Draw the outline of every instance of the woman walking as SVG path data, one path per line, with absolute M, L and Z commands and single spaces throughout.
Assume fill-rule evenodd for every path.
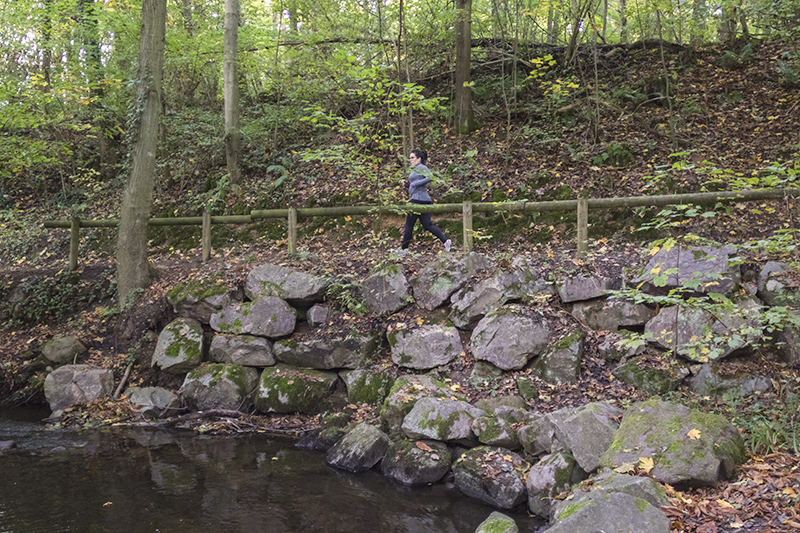
M 433 203 L 426 186 L 432 181 L 430 169 L 425 165 L 427 158 L 427 152 L 423 150 L 413 150 L 410 155 L 411 171 L 407 182 L 410 196 L 410 204 L 429 205 Z M 406 218 L 403 238 L 401 246 L 402 251 L 407 249 L 413 237 L 413 230 L 417 220 L 421 221 L 423 228 L 434 235 L 443 243 L 445 251 L 449 252 L 452 243 L 437 226 L 433 225 L 430 213 L 409 213 Z

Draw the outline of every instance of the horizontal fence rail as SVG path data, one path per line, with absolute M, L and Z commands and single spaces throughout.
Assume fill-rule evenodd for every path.
M 202 227 L 202 250 L 203 262 L 210 258 L 211 224 L 251 224 L 261 219 L 278 218 L 288 220 L 287 247 L 290 254 L 296 254 L 297 220 L 302 218 L 362 215 L 404 215 L 409 212 L 438 214 L 461 213 L 463 222 L 463 247 L 466 252 L 473 248 L 472 218 L 475 213 L 577 211 L 577 254 L 586 253 L 588 246 L 588 210 L 696 204 L 705 205 L 720 202 L 745 202 L 800 197 L 800 188 L 780 189 L 760 189 L 741 191 L 727 191 L 666 195 L 613 198 L 585 198 L 573 200 L 535 202 L 531 201 L 497 202 L 465 202 L 461 204 L 436 204 L 426 205 L 414 204 L 383 206 L 352 206 L 255 210 L 248 215 L 211 216 L 207 213 L 202 216 L 167 218 L 152 218 L 148 220 L 148 226 L 179 226 L 196 225 Z M 74 271 L 78 263 L 79 228 L 111 228 L 119 226 L 119 219 L 83 220 L 75 217 L 70 220 L 44 221 L 44 228 L 69 228 L 71 232 L 69 268 Z

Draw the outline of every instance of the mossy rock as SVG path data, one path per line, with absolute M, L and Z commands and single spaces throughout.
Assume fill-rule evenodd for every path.
M 255 400 L 255 408 L 262 412 L 289 413 L 293 412 L 308 413 L 315 413 L 324 399 L 332 394 L 339 376 L 332 372 L 298 368 L 283 364 L 279 364 L 274 367 L 266 368 L 262 373 L 259 383 Z

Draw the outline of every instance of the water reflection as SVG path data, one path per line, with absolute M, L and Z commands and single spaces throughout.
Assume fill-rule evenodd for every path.
M 0 411 L 0 440 L 15 440 L 20 447 L 0 453 L 2 480 L 0 484 L 0 532 L 79 531 L 83 532 L 124 531 L 294 532 L 308 530 L 330 533 L 364 531 L 395 533 L 472 532 L 494 509 L 463 496 L 455 489 L 442 484 L 411 489 L 395 483 L 374 471 L 354 475 L 328 467 L 322 453 L 293 448 L 293 442 L 273 439 L 257 435 L 242 437 L 208 437 L 173 431 L 156 431 L 140 428 L 116 428 L 78 432 L 49 431 L 36 421 L 11 419 L 8 412 Z M 541 524 L 521 512 L 511 514 L 523 532 L 535 531 Z

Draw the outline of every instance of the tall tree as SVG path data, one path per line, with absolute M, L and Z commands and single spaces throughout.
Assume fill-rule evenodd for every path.
M 117 278 L 119 304 L 123 307 L 135 298 L 137 289 L 144 289 L 149 283 L 147 232 L 155 180 L 157 142 L 162 108 L 162 83 L 165 45 L 166 11 L 166 0 L 142 0 L 141 29 L 138 62 L 137 87 L 131 120 L 128 130 L 133 139 L 131 149 L 132 166 L 127 185 L 122 199 L 117 250 Z
M 241 137 L 239 129 L 239 91 L 237 67 L 238 63 L 238 34 L 240 15 L 239 0 L 225 0 L 224 33 L 224 54 L 223 75 L 226 160 L 230 183 L 238 184 L 240 180 L 239 158 L 241 141 Z
M 471 100 L 471 37 L 472 15 L 472 0 L 455 0 L 456 10 L 455 37 L 456 52 L 454 92 L 455 100 L 455 128 L 458 133 L 465 134 L 477 129 L 477 124 L 475 120 Z

